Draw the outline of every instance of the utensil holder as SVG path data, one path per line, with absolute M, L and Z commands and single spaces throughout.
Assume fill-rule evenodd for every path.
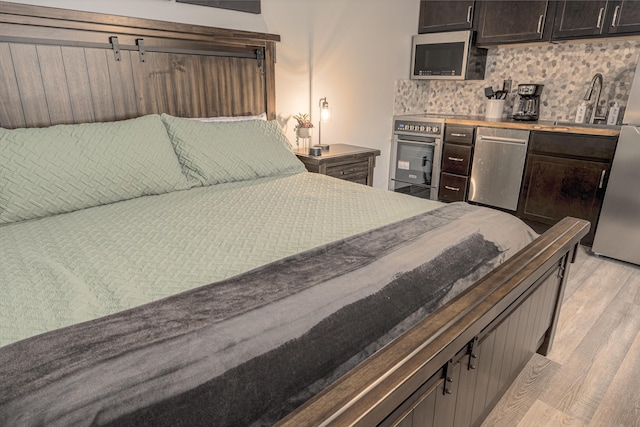
M 505 101 L 504 99 L 489 99 L 486 104 L 485 119 L 501 119 L 502 117 Z

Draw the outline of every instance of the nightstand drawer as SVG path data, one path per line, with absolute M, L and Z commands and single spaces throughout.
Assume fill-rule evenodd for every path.
M 442 172 L 439 187 L 439 200 L 446 202 L 465 201 L 466 199 L 468 178 L 464 176 L 453 175 Z
M 356 162 L 336 165 L 327 165 L 326 171 L 326 175 L 350 181 L 363 183 L 367 183 L 367 179 L 369 170 L 368 161 L 360 161 Z

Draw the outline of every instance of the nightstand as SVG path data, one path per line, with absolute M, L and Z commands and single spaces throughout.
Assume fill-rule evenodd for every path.
M 302 149 L 295 149 L 294 152 L 299 159 L 304 163 L 307 170 L 311 172 L 323 174 L 345 180 L 372 186 L 373 184 L 373 172 L 375 164 L 375 158 L 380 155 L 380 150 L 344 144 L 331 144 L 328 150 L 323 150 L 321 156 L 312 156 L 308 154 L 308 150 Z

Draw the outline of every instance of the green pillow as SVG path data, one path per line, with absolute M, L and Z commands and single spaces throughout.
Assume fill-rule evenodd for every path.
M 117 122 L 70 125 L 58 125 L 46 128 L 16 129 L 12 130 L 0 129 L 0 224 L 41 217 L 119 201 L 146 195 L 159 194 L 190 187 L 182 171 L 163 124 L 158 114 Z
M 305 167 L 293 153 L 289 142 L 276 121 L 254 120 L 223 122 L 206 122 L 174 117 L 163 113 L 162 118 L 165 124 L 185 174 L 193 185 L 211 185 L 283 174 L 291 174 L 305 171 Z

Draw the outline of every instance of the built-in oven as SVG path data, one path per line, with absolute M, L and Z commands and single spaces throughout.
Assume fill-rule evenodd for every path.
M 432 200 L 438 200 L 438 192 L 442 151 L 442 139 L 444 127 L 444 119 L 421 116 L 395 116 L 394 121 L 393 141 L 391 155 L 389 190 L 400 192 Z

